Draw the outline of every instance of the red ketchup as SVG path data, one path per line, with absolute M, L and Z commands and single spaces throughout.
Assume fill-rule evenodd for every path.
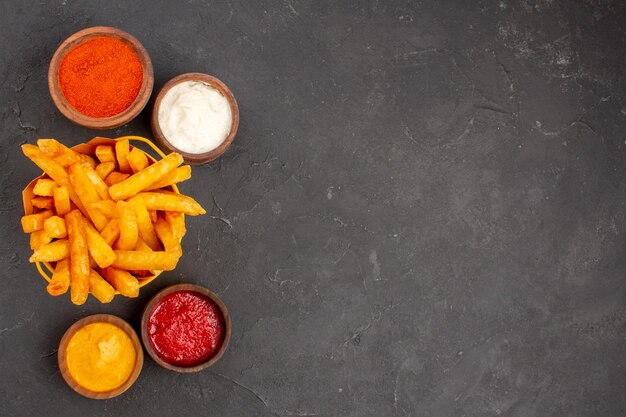
M 148 320 L 148 333 L 151 346 L 164 361 L 176 366 L 186 367 L 198 365 L 210 359 L 220 348 L 224 339 L 224 320 L 219 309 L 210 299 L 199 293 L 192 291 L 178 291 L 164 297 L 153 309 Z

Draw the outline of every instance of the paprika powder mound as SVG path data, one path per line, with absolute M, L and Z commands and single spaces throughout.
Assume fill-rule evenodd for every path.
M 89 117 L 98 118 L 110 117 L 120 113 L 130 106 L 136 98 L 141 88 L 143 80 L 143 69 L 139 59 L 131 47 L 117 38 L 102 36 L 88 41 L 76 47 L 67 53 L 60 63 L 58 76 L 61 89 L 67 102 L 79 112 Z

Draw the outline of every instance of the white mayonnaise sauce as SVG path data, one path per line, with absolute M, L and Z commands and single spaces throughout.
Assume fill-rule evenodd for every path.
M 232 113 L 228 100 L 215 89 L 207 84 L 195 81 L 187 81 L 178 84 L 171 88 L 162 99 L 158 113 L 158 119 L 161 130 L 164 135 L 171 144 L 182 151 L 194 154 L 208 152 L 216 148 L 223 142 L 230 132 L 232 120 Z

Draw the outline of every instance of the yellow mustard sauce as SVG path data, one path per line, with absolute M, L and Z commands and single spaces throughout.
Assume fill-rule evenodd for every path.
M 132 341 L 126 332 L 116 325 L 109 323 L 100 322 L 86 325 L 77 331 L 70 340 L 67 346 L 66 355 L 67 367 L 72 378 L 81 386 L 93 392 L 103 392 L 110 391 L 120 386 L 129 378 L 135 365 L 136 353 Z

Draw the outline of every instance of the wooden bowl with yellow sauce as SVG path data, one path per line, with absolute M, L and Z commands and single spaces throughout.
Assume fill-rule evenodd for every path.
M 83 318 L 72 325 L 65 333 L 61 340 L 58 351 L 58 363 L 61 374 L 68 385 L 76 392 L 88 398 L 95 399 L 108 399 L 120 395 L 133 385 L 141 371 L 143 364 L 143 350 L 137 334 L 127 322 L 115 316 L 107 314 L 98 314 Z

